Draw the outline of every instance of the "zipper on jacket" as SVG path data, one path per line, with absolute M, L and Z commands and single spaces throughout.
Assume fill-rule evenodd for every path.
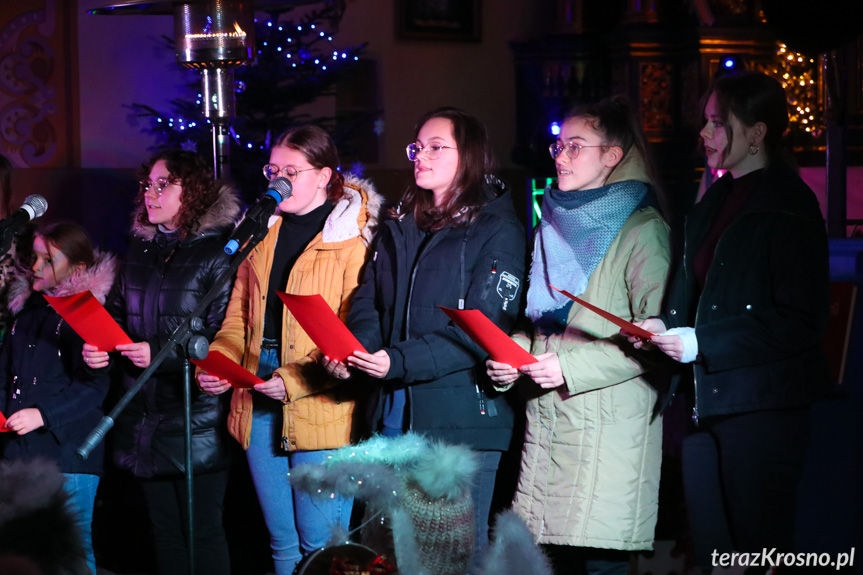
M 484 301 L 487 299 L 490 290 L 494 282 L 494 278 L 496 277 L 497 273 L 497 269 L 498 260 L 493 258 L 492 266 L 481 296 L 481 300 Z M 504 300 L 504 311 L 506 308 L 507 300 Z
M 691 417 L 694 424 L 697 428 L 699 425 L 699 404 L 698 381 L 696 366 L 694 362 L 691 366 L 693 375 L 693 384 L 694 404 Z M 684 280 L 689 283 L 688 272 L 687 258 L 688 250 L 688 234 L 684 233 L 683 266 Z M 699 305 L 696 305 L 696 313 L 693 328 L 694 329 L 698 322 Z M 684 301 L 684 305 L 688 308 L 688 301 Z M 687 216 L 686 227 L 688 227 L 689 219 Z M 696 281 L 693 276 L 692 281 Z
M 425 243 L 418 253 L 415 259 L 415 263 L 411 272 L 408 292 L 405 307 L 405 318 L 404 337 L 410 338 L 410 313 L 412 296 L 418 268 L 418 262 L 426 246 Z M 405 386 L 405 396 L 406 404 L 404 409 L 407 419 L 406 431 L 413 431 L 413 415 L 412 411 L 413 405 L 412 399 L 411 386 Z

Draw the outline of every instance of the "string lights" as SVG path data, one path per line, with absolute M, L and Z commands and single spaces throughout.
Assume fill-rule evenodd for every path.
M 281 130 L 310 120 L 298 113 L 298 108 L 332 92 L 335 86 L 344 76 L 345 69 L 360 59 L 366 44 L 345 47 L 338 45 L 331 30 L 336 30 L 345 10 L 345 2 L 321 1 L 318 8 L 303 7 L 302 15 L 292 20 L 297 6 L 290 6 L 278 12 L 270 12 L 267 18 L 254 19 L 257 41 L 257 57 L 251 64 L 236 69 L 236 113 L 228 130 L 232 140 L 231 175 L 242 182 L 247 167 L 253 182 L 269 149 L 272 130 Z M 210 121 L 203 116 L 199 81 L 196 75 L 194 84 L 189 84 L 189 96 L 172 99 L 170 112 L 141 103 L 131 104 L 141 116 L 150 120 L 147 130 L 156 135 L 158 149 L 183 147 L 207 155 L 211 144 Z M 326 123 L 326 119 L 315 119 L 316 123 Z
M 822 112 L 820 98 L 819 66 L 816 59 L 793 51 L 784 44 L 778 44 L 776 62 L 762 70 L 778 79 L 786 90 L 790 107 L 789 129 L 810 134 L 816 137 L 820 135 L 823 129 L 821 118 Z

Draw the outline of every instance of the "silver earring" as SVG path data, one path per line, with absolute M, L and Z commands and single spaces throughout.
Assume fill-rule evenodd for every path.
M 749 153 L 754 156 L 755 155 L 759 152 L 759 147 L 754 145 L 751 145 L 749 148 Z

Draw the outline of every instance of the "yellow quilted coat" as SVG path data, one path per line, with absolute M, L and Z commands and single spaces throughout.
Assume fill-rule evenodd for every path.
M 382 201 L 370 182 L 348 177 L 345 186 L 345 196 L 337 203 L 325 222 L 322 232 L 313 238 L 297 260 L 282 291 L 299 295 L 320 294 L 343 321 L 347 316 L 350 300 L 358 284 L 361 269 L 366 259 Z M 291 314 L 284 307 L 281 349 L 281 367 L 276 371 L 285 382 L 287 398 L 283 407 L 282 447 L 286 450 L 315 450 L 337 448 L 350 443 L 353 411 L 355 404 L 350 382 L 343 383 L 328 376 L 315 360 L 319 351 Z M 263 333 L 265 302 L 274 250 L 282 217 L 271 217 L 269 233 L 240 266 L 223 324 L 210 348 L 221 352 L 253 373 L 258 369 Z M 250 440 L 254 391 L 234 388 L 228 424 L 229 432 L 246 450 Z

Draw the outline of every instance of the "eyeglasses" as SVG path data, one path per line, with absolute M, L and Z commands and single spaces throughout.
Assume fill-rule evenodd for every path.
M 430 144 L 424 147 L 415 143 L 411 143 L 406 147 L 406 151 L 409 161 L 415 161 L 419 154 L 424 152 L 429 160 L 436 160 L 440 158 L 443 149 L 458 149 L 452 146 L 446 146 L 438 144 Z
M 280 168 L 276 165 L 272 164 L 266 164 L 262 169 L 264 177 L 269 181 L 273 180 L 281 174 L 293 183 L 300 172 L 315 170 L 320 169 L 313 167 L 299 170 L 291 166 Z
M 147 194 L 151 189 L 157 196 L 161 196 L 166 187 L 173 184 L 178 184 L 180 181 L 166 178 L 159 178 L 155 181 L 143 180 L 139 181 L 140 190 L 142 194 Z
M 580 149 L 594 147 L 606 147 L 602 145 L 580 145 L 570 141 L 562 144 L 552 143 L 549 147 L 549 152 L 552 158 L 555 159 L 564 151 L 569 159 L 574 159 L 578 156 Z

